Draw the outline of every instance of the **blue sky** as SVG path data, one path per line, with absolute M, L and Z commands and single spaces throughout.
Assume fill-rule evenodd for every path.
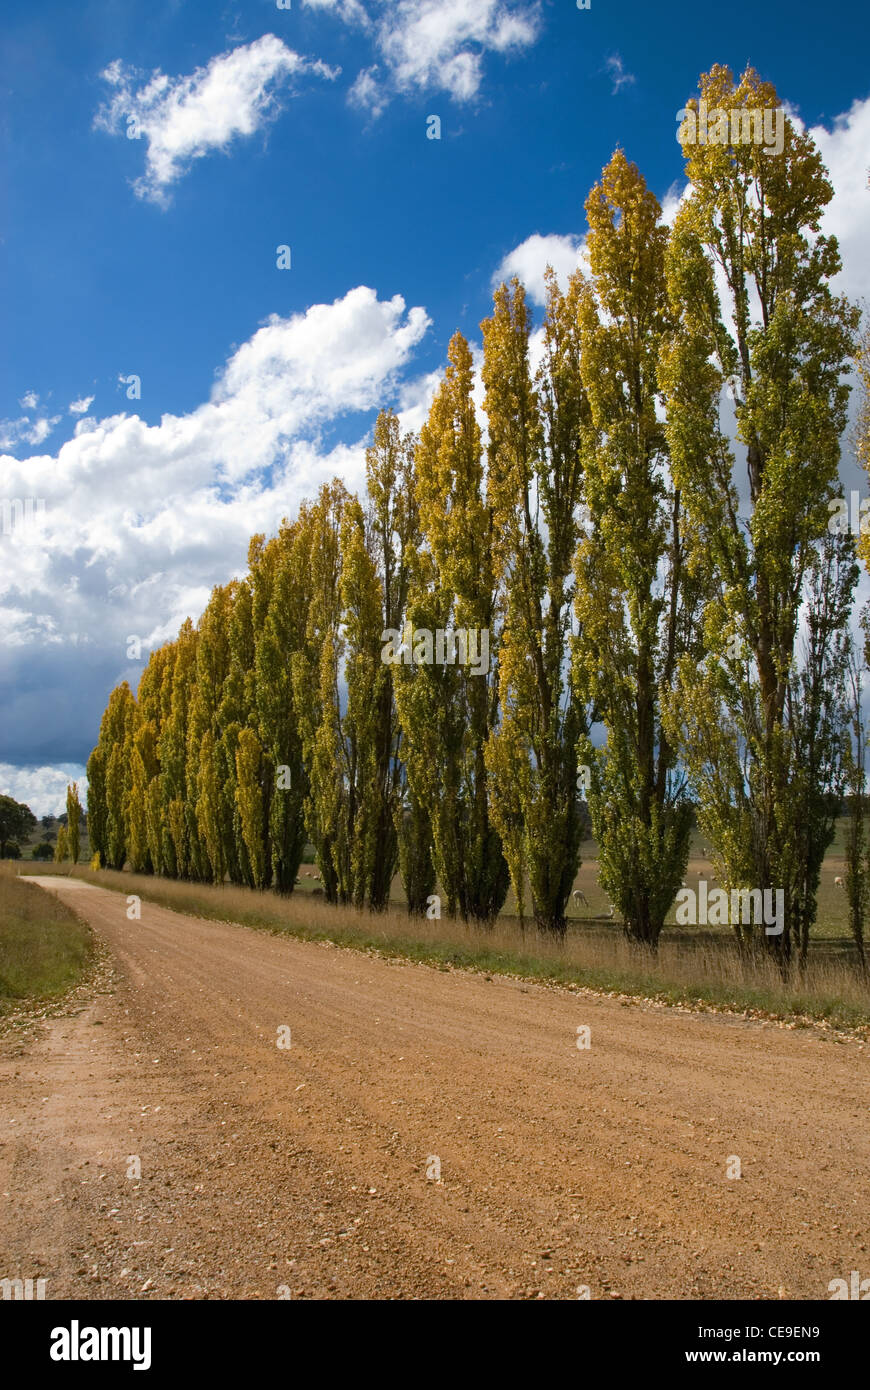
M 616 145 L 621 144 L 668 207 L 684 188 L 676 115 L 712 63 L 753 64 L 818 138 L 837 189 L 828 227 L 843 240 L 843 288 L 856 297 L 870 293 L 866 172 L 870 139 L 865 10 L 857 4 L 742 0 L 716 7 L 595 0 L 583 11 L 571 0 L 293 0 L 289 10 L 267 0 L 232 5 L 92 0 L 88 3 L 5 4 L 3 29 L 2 297 L 6 312 L 0 379 L 0 497 L 43 499 L 44 516 L 0 538 L 0 786 L 44 811 L 60 804 L 68 776 L 81 771 L 110 688 L 125 677 L 135 686 L 142 663 L 126 659 L 131 633 L 147 648 L 171 637 L 187 612 L 196 619 L 212 586 L 244 571 L 247 536 L 270 530 L 333 472 L 358 486 L 365 442 L 378 407 L 393 405 L 419 427 L 450 336 L 458 327 L 476 344 L 498 271 L 518 270 L 534 292 L 548 258 L 564 273 L 577 263 L 584 228 L 583 201 Z M 290 245 L 291 269 L 276 268 L 278 246 Z M 427 117 L 440 118 L 441 139 L 427 139 Z M 127 398 L 129 375 L 141 379 L 141 397 Z

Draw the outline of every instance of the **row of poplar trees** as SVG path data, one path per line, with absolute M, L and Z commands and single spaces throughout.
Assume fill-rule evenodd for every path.
M 272 539 L 252 539 L 247 578 L 216 589 L 201 619 L 151 655 L 135 698 L 125 682 L 112 693 L 88 767 L 90 840 L 106 865 L 291 892 L 307 839 L 314 845 L 327 899 L 382 910 L 398 867 L 410 911 L 422 912 L 436 887 L 450 915 L 491 923 L 512 884 L 522 916 L 529 898 L 539 928 L 560 934 L 579 862 L 584 815 L 577 770 L 590 767 L 589 810 L 599 850 L 599 877 L 632 939 L 654 946 L 686 871 L 693 807 L 716 850 L 722 887 L 785 888 L 785 933 L 766 943 L 785 959 L 805 955 L 824 851 L 830 841 L 848 753 L 848 622 L 857 575 L 854 539 L 828 533 L 858 329 L 858 311 L 829 287 L 841 265 L 836 242 L 818 231 L 832 188 L 813 140 L 786 120 L 782 155 L 753 144 L 683 144 L 690 188 L 669 231 L 638 169 L 618 150 L 587 200 L 589 268 L 561 289 L 550 272 L 538 368 L 530 370 L 531 319 L 521 284 L 501 285 L 482 329 L 485 440 L 475 407 L 472 353 L 461 333 L 453 336 L 442 381 L 418 439 L 402 433 L 395 413 L 380 414 L 366 458 L 367 490 L 362 502 L 335 479 Z M 409 621 L 415 629 L 487 628 L 494 656 L 486 676 L 465 665 L 384 665 L 382 632 Z M 738 82 L 719 66 L 701 78 L 701 97 L 724 110 L 778 107 L 777 92 L 749 69 Z M 745 944 L 764 928 L 739 927 Z

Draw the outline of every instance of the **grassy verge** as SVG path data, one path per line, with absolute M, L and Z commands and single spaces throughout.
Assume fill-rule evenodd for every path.
M 171 909 L 207 919 L 234 922 L 307 941 L 323 941 L 448 968 L 454 967 L 507 975 L 680 1005 L 787 1020 L 822 1021 L 842 1029 L 870 1031 L 870 992 L 850 963 L 826 958 L 812 963 L 804 979 L 784 983 L 770 960 L 751 963 L 741 960 L 730 941 L 711 937 L 710 941 L 663 941 L 657 959 L 638 955 L 614 927 L 572 928 L 563 944 L 543 939 L 530 929 L 523 936 L 516 924 L 499 920 L 490 932 L 445 919 L 436 921 L 411 919 L 404 913 L 391 911 L 379 916 L 332 906 L 305 893 L 287 897 L 230 886 L 215 887 L 105 870 L 96 875 L 79 865 L 75 875 Z
M 52 895 L 16 876 L 14 866 L 2 864 L 0 868 L 0 1014 L 6 1012 L 15 1002 L 25 999 L 47 999 L 58 995 L 78 982 L 91 960 L 93 949 L 92 932 L 72 911 Z

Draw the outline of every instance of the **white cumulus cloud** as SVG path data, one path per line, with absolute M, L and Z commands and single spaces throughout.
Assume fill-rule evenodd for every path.
M 583 239 L 577 236 L 553 234 L 543 235 L 535 233 L 524 240 L 505 257 L 492 277 L 492 288 L 516 276 L 526 288 L 527 296 L 534 303 L 542 307 L 546 302 L 545 270 L 551 265 L 562 289 L 566 288 L 567 281 L 578 267 L 586 265 Z
M 113 92 L 97 114 L 94 125 L 109 132 L 143 140 L 146 146 L 145 173 L 133 184 L 138 196 L 166 205 L 168 189 L 183 175 L 191 161 L 217 150 L 225 151 L 236 137 L 252 135 L 281 109 L 277 89 L 286 79 L 312 76 L 333 79 L 338 71 L 294 52 L 275 36 L 267 33 L 257 40 L 217 56 L 191 74 L 172 78 L 157 70 L 140 86 L 142 76 L 116 59 L 101 74 Z
M 143 653 L 174 635 L 185 616 L 199 617 L 213 586 L 245 572 L 248 540 L 256 532 L 273 533 L 324 480 L 339 474 L 352 489 L 364 484 L 364 452 L 370 420 L 353 419 L 398 399 L 410 361 L 430 325 L 423 308 L 407 308 L 401 296 L 381 301 L 374 290 L 360 285 L 336 301 L 287 318 L 274 315 L 228 358 L 208 399 L 184 415 L 166 414 L 152 426 L 133 413 L 86 420 L 56 454 L 35 454 L 23 460 L 0 455 L 0 472 L 9 495 L 44 499 L 44 508 L 24 516 L 0 542 L 0 760 L 12 764 L 43 766 L 84 759 L 96 736 L 100 714 L 111 686 L 126 678 L 135 686 L 143 662 L 127 658 L 129 636 L 139 637 Z M 324 437 L 344 420 L 345 444 Z
M 9 449 L 17 446 L 23 442 L 33 446 L 38 446 L 46 439 L 60 421 L 60 416 L 40 417 L 33 421 L 24 416 L 16 420 L 0 420 L 0 448 Z
M 352 24 L 361 25 L 370 31 L 380 63 L 362 71 L 350 91 L 351 100 L 378 115 L 394 92 L 444 91 L 457 101 L 469 101 L 477 95 L 483 79 L 483 60 L 488 52 L 508 55 L 533 45 L 540 32 L 541 20 L 538 2 L 526 0 L 372 0 L 366 8 L 355 0 L 303 0 L 308 7 L 333 11 Z
M 11 796 L 14 800 L 26 804 L 37 817 L 63 814 L 66 809 L 66 787 L 73 782 L 77 783 L 80 801 L 85 807 L 87 782 L 83 766 L 76 764 L 65 764 L 58 766 L 19 767 L 0 763 L 0 794 Z
M 810 128 L 810 133 L 818 146 L 834 187 L 834 196 L 823 216 L 821 229 L 825 234 L 837 236 L 844 267 L 837 280 L 837 288 L 855 298 L 870 296 L 870 178 L 870 98 L 854 103 L 848 112 L 837 117 L 831 130 L 821 125 Z

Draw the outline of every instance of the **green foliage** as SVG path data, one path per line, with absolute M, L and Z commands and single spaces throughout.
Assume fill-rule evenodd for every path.
M 509 874 L 500 836 L 491 817 L 485 747 L 498 713 L 498 670 L 494 662 L 487 673 L 474 672 L 469 661 L 439 664 L 429 658 L 423 663 L 394 666 L 397 705 L 404 733 L 408 781 L 413 799 L 431 817 L 434 865 L 449 914 L 486 922 L 497 916 L 507 893 Z M 425 546 L 414 558 L 406 617 L 412 626 L 429 632 L 471 628 L 490 637 L 495 626 L 496 594 L 491 516 L 483 493 L 482 446 L 472 398 L 473 380 L 471 351 L 459 332 L 451 340 L 444 380 L 434 399 L 417 448 L 415 494 Z
M 832 829 L 826 810 L 830 794 L 838 795 L 842 767 L 843 633 L 856 577 L 847 539 L 833 548 L 827 535 L 828 502 L 834 495 L 848 392 L 844 371 L 853 350 L 857 312 L 829 287 L 841 264 L 836 241 L 817 232 L 833 190 L 811 137 L 784 118 L 784 151 L 777 156 L 754 144 L 685 143 L 686 169 L 692 190 L 677 214 L 665 262 L 674 324 L 663 343 L 660 360 L 673 477 L 686 509 L 687 564 L 704 589 L 703 654 L 680 657 L 675 691 L 666 703 L 665 728 L 680 748 L 699 806 L 699 821 L 717 846 L 722 886 L 785 890 L 785 929 L 780 937 L 763 938 L 786 967 L 794 948 L 804 952 L 826 837 Z M 710 105 L 730 111 L 778 107 L 776 91 L 749 69 L 737 84 L 728 69 L 718 66 L 701 78 L 701 95 Z M 746 463 L 746 488 L 738 487 L 735 456 L 720 420 L 720 397 L 729 388 Z M 801 615 L 811 636 L 810 651 L 801 653 L 798 636 Z M 721 276 L 730 289 L 720 301 Z
M 88 785 L 87 798 L 88 830 L 91 847 L 103 865 L 107 862 L 108 847 L 107 830 L 106 772 L 103 751 L 98 745 L 91 753 L 86 766 Z
M 575 561 L 579 633 L 574 643 L 574 679 L 605 725 L 608 741 L 597 754 L 587 737 L 582 744 L 583 762 L 593 769 L 588 803 L 600 854 L 599 879 L 621 914 L 628 937 L 654 949 L 688 863 L 691 813 L 673 743 L 662 727 L 661 700 L 672 691 L 678 661 L 694 649 L 697 595 L 686 568 L 680 492 L 669 484 L 667 439 L 657 411 L 659 348 L 669 325 L 664 266 L 667 236 L 658 204 L 636 168 L 617 151 L 587 202 L 591 282 L 579 292 L 580 372 L 589 400 L 590 423 L 584 437 L 585 495 L 591 518 L 591 532 L 581 538 Z
M 490 731 L 485 753 L 491 784 L 492 818 L 501 835 L 521 919 L 526 876 L 531 888 L 535 920 L 541 930 L 562 934 L 566 928 L 565 909 L 578 867 L 582 824 L 576 788 L 578 738 L 587 728 L 586 712 L 564 660 L 571 625 L 571 564 L 580 531 L 577 512 L 582 486 L 581 437 L 589 416 L 588 398 L 579 374 L 578 275 L 564 296 L 549 272 L 544 356 L 534 389 L 528 364 L 530 324 L 523 290 L 516 280 L 496 291 L 493 317 L 483 323 L 485 404 L 489 427 L 487 493 L 494 535 L 493 550 L 502 628 L 499 646 L 500 723 Z
M 18 802 L 8 795 L 0 795 L 0 859 L 7 857 L 14 857 L 11 853 L 12 843 L 25 838 L 32 832 L 36 825 L 36 818 L 27 805 Z
M 80 848 L 80 828 L 82 809 L 79 798 L 77 783 L 73 782 L 67 789 L 66 803 L 67 809 L 68 839 L 70 855 L 73 863 L 78 863 Z

